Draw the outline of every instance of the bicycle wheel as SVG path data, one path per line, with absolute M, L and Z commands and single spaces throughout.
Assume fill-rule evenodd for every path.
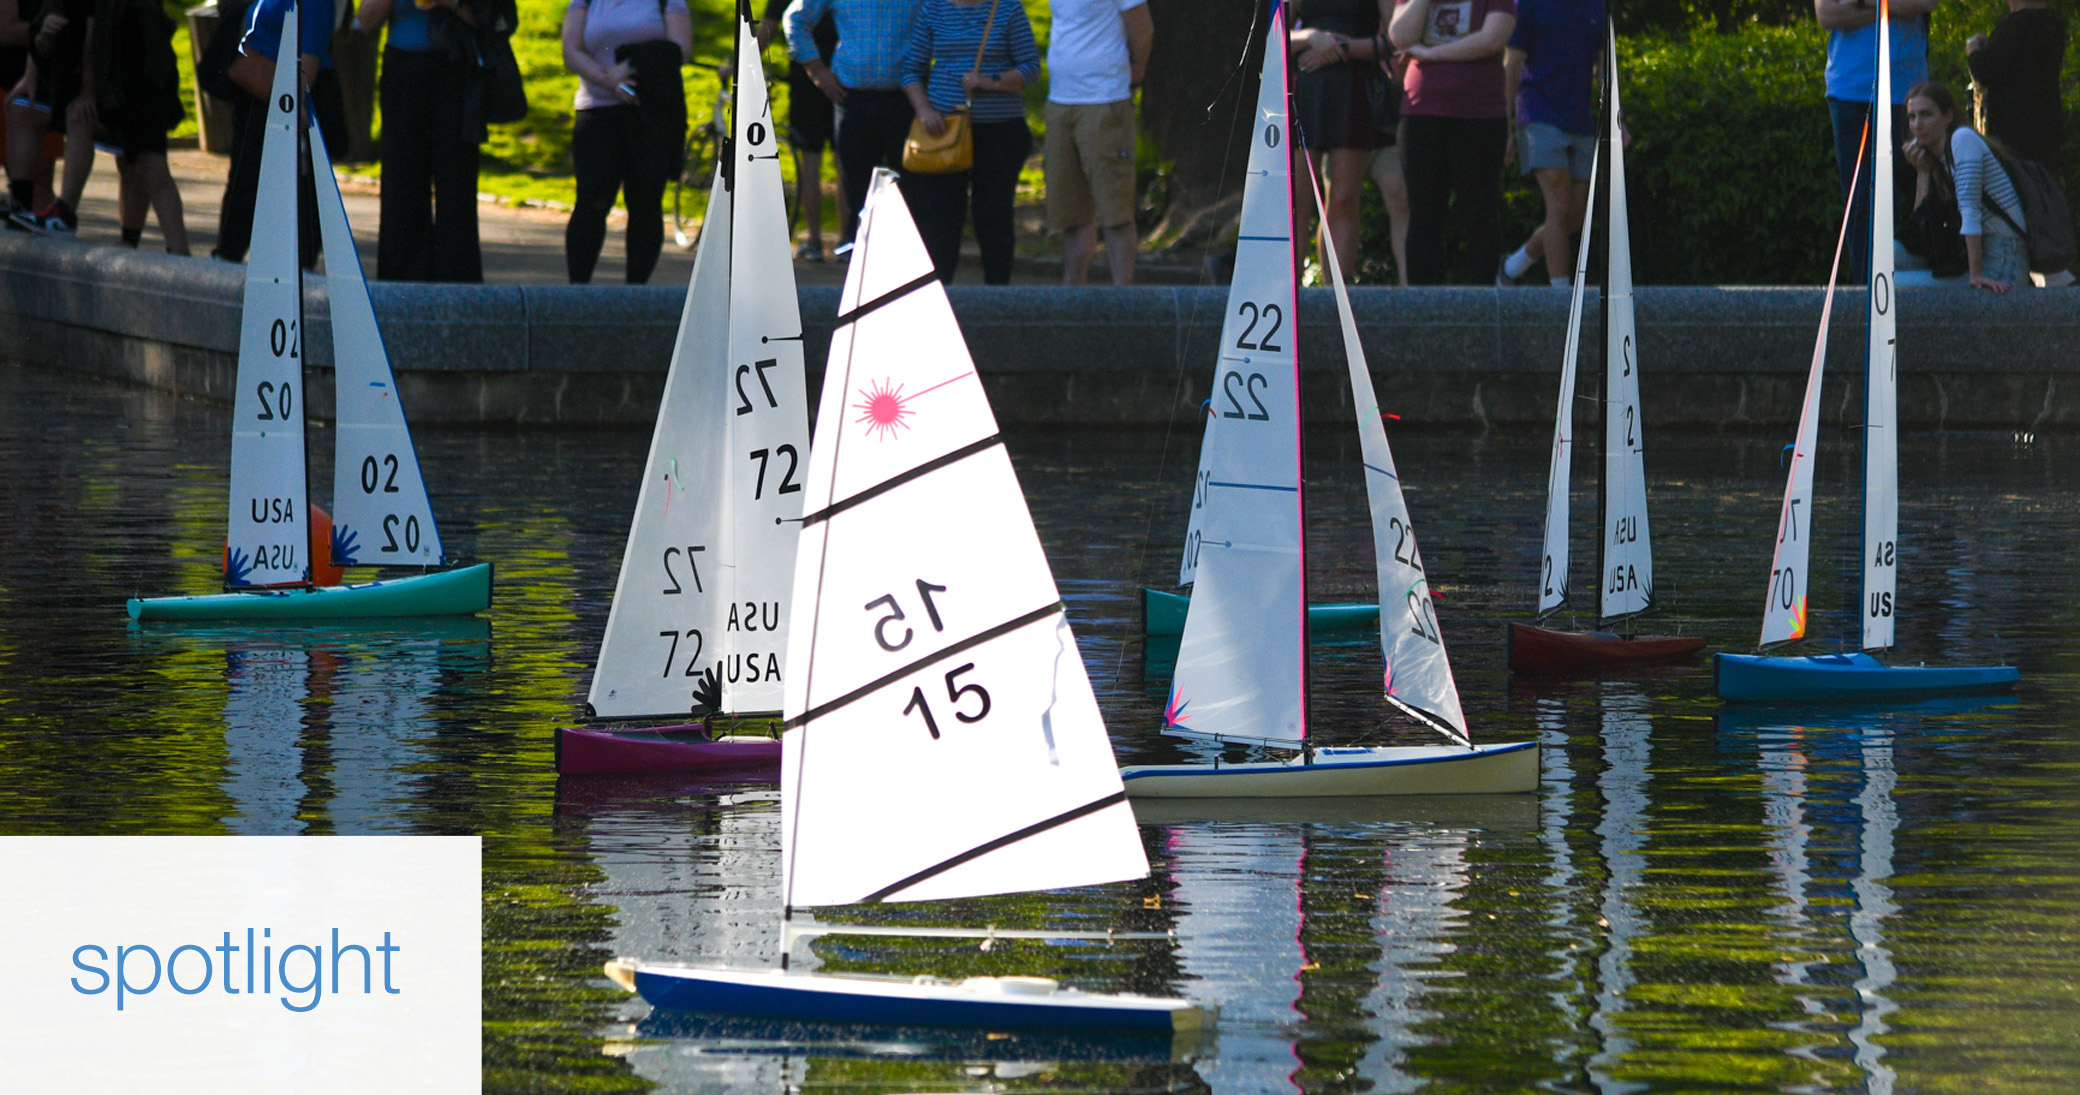
M 706 125 L 690 130 L 686 143 L 683 168 L 672 184 L 672 215 L 675 242 L 683 249 L 691 249 L 698 240 L 697 224 L 705 198 L 705 192 L 711 184 L 714 165 L 715 144 L 712 132 Z

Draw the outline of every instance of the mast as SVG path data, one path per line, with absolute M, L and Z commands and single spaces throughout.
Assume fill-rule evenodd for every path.
M 1860 545 L 1862 563 L 1860 588 L 1861 645 L 1864 650 L 1886 650 L 1894 645 L 1898 487 L 1897 474 L 1896 304 L 1892 239 L 1893 193 L 1889 3 L 1879 0 L 1877 79 L 1872 116 L 1872 191 L 1869 206 L 1867 307 L 1863 489 L 1863 518 Z
M 1302 278 L 1298 247 L 1288 248 L 1293 268 L 1289 279 L 1294 351 L 1292 355 L 1295 460 L 1298 521 L 1298 693 L 1300 738 L 1307 739 L 1311 679 L 1309 649 L 1307 554 L 1307 513 L 1305 479 L 1305 433 L 1304 408 L 1298 348 L 1300 311 L 1298 293 Z M 1290 16 L 1274 20 L 1269 32 L 1280 34 L 1279 59 L 1284 70 L 1283 87 L 1285 114 L 1291 130 L 1297 131 L 1297 114 L 1292 108 L 1291 51 L 1283 46 L 1284 28 L 1290 25 Z M 1330 239 L 1326 206 L 1321 203 L 1316 171 L 1303 143 L 1295 140 L 1292 144 L 1308 168 L 1310 187 L 1315 191 L 1320 236 Z M 1286 209 L 1292 209 L 1294 193 L 1290 170 L 1286 177 Z M 1290 0 L 1273 0 L 1273 6 L 1283 12 L 1290 7 Z M 1332 239 L 1324 254 L 1335 263 Z

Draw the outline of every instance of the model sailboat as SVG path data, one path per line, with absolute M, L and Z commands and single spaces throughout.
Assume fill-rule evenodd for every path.
M 793 922 L 796 910 L 832 905 L 949 899 L 1080 886 L 1143 877 L 1149 870 L 1083 662 L 974 364 L 892 173 L 880 171 L 869 190 L 840 306 L 809 465 L 786 659 L 782 781 L 782 969 L 706 970 L 617 960 L 607 974 L 660 1007 L 806 1020 L 1039 1027 L 1090 1026 L 1165 1030 L 1204 1024 L 1209 1013 L 1183 1000 L 1084 993 L 1042 978 L 898 979 L 788 972 L 785 955 L 795 937 L 814 934 L 987 935 L 957 929 L 804 927 Z M 1064 938 L 1082 933 L 994 932 L 997 937 Z
M 719 163 L 624 558 L 588 697 L 588 715 L 602 720 L 679 720 L 678 724 L 634 729 L 566 728 L 558 731 L 558 769 L 566 774 L 687 770 L 778 763 L 780 746 L 771 734 L 713 735 L 714 716 L 774 716 L 781 709 L 790 594 L 809 449 L 802 341 L 773 116 L 755 39 L 740 10 L 733 148 Z M 684 722 L 694 711 L 711 716 L 706 724 Z
M 1607 624 L 1639 615 L 1654 606 L 1654 588 L 1645 485 L 1643 432 L 1637 363 L 1622 120 L 1614 31 L 1608 38 L 1604 65 L 1607 84 L 1607 125 L 1592 168 L 1591 194 L 1608 161 L 1608 247 L 1603 297 L 1606 344 L 1601 485 L 1602 533 L 1599 561 L 1599 618 Z M 1538 615 L 1543 621 L 1569 601 L 1570 486 L 1576 372 L 1588 261 L 1597 203 L 1589 202 L 1577 256 L 1554 431 L 1543 554 L 1539 574 Z M 1571 671 L 1666 661 L 1702 650 L 1705 640 L 1693 637 L 1620 635 L 1607 630 L 1580 632 L 1516 622 L 1509 627 L 1509 666 L 1517 671 Z
M 267 109 L 252 249 L 246 272 L 236 387 L 224 594 L 134 599 L 126 605 L 133 620 L 326 619 L 468 614 L 490 604 L 492 569 L 488 562 L 353 585 L 314 585 L 325 569 L 356 565 L 438 567 L 443 561 L 441 543 L 325 146 L 314 119 L 307 119 L 297 73 L 295 7 L 285 14 L 282 48 Z M 299 259 L 298 134 L 308 138 L 332 305 L 337 435 L 333 528 L 327 543 L 313 543 L 308 495 L 302 374 L 303 281 Z
M 1998 690 L 2019 680 L 2019 671 L 2009 666 L 1946 667 L 1885 665 L 1868 652 L 1890 650 L 1896 632 L 1898 542 L 1896 316 L 1893 237 L 1893 166 L 1890 110 L 1872 110 L 1873 140 L 1864 154 L 1872 172 L 1865 393 L 1861 615 L 1861 652 L 1800 657 L 1720 654 L 1716 660 L 1716 688 L 1721 699 L 1754 702 L 1810 700 L 1889 700 L 1933 693 Z M 1814 471 L 1822 374 L 1835 283 L 1831 274 L 1785 492 L 1760 641 L 1764 649 L 1806 637 Z M 1879 2 L 1876 104 L 1891 103 L 1889 4 Z M 1845 220 L 1834 261 L 1837 274 L 1849 225 Z
M 1304 499 L 1297 341 L 1287 320 L 1297 312 L 1291 224 L 1284 13 L 1275 8 L 1264 60 L 1231 308 L 1225 321 L 1213 415 L 1208 421 L 1193 534 L 1196 579 L 1165 717 L 1165 732 L 1206 740 L 1293 751 L 1286 760 L 1130 767 L 1121 772 L 1131 795 L 1141 797 L 1295 797 L 1532 791 L 1538 784 L 1537 743 L 1472 744 L 1331 239 L 1324 232 L 1325 268 L 1331 272 L 1359 429 L 1374 536 L 1387 701 L 1454 744 L 1401 747 L 1317 747 L 1310 743 L 1307 709 L 1307 640 L 1311 616 L 1305 598 Z

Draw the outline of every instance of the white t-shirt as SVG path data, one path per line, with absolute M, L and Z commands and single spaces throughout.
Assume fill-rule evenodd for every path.
M 1050 78 L 1049 101 L 1062 104 L 1104 104 L 1131 98 L 1131 63 L 1121 13 L 1142 5 L 1146 0 L 1053 0 L 1051 38 L 1047 62 Z

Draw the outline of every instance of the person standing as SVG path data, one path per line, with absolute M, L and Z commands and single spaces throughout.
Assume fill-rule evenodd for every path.
M 1849 206 L 1849 231 L 1846 245 L 1844 279 L 1867 279 L 1868 217 L 1869 169 L 1851 193 L 1859 157 L 1871 141 L 1866 134 L 1876 90 L 1877 0 L 1813 0 L 1817 22 L 1829 32 L 1825 77 L 1827 100 L 1834 134 L 1839 186 Z M 1889 0 L 1893 133 L 1906 132 L 1906 91 L 1927 80 L 1928 17 L 1938 0 Z M 1910 182 L 1913 174 L 1902 153 L 1894 148 L 1895 208 L 1911 208 Z
M 660 255 L 663 238 L 662 197 L 684 146 L 686 123 L 684 93 L 679 71 L 691 48 L 691 17 L 685 0 L 570 0 L 561 32 L 565 65 L 580 77 L 571 147 L 577 183 L 576 199 L 566 230 L 567 271 L 572 284 L 589 283 L 605 239 L 606 220 L 619 192 L 627 206 L 626 283 L 645 285 Z
M 1019 174 L 1033 146 L 1021 92 L 1039 74 L 1040 56 L 1022 0 L 920 0 L 902 65 L 903 89 L 924 128 L 935 137 L 945 131 L 945 113 L 966 107 L 973 145 L 972 167 L 967 171 L 909 175 L 906 185 L 921 235 L 943 283 L 951 284 L 958 266 L 964 225 L 972 214 L 986 284 L 1002 285 L 1010 282 L 1015 250 L 1014 202 Z
M 379 89 L 383 127 L 380 150 L 382 167 L 376 277 L 385 280 L 477 283 L 483 280 L 477 209 L 480 144 L 485 134 L 480 95 L 472 95 L 473 68 L 460 48 L 469 18 L 454 0 L 362 0 L 355 15 L 359 31 L 372 35 L 387 27 Z
M 45 131 L 64 134 L 64 166 L 58 195 L 41 211 L 13 210 L 9 221 L 16 227 L 42 234 L 73 235 L 77 226 L 76 209 L 83 195 L 95 154 L 93 140 L 98 123 L 93 95 L 85 93 L 91 79 L 86 54 L 86 40 L 93 7 L 92 0 L 46 0 L 29 23 L 31 57 L 18 90 L 29 92 L 34 106 L 19 110 L 10 100 L 10 131 L 19 131 L 17 147 L 27 148 L 31 141 L 40 144 Z M 10 155 L 10 161 L 29 159 Z
M 242 91 L 243 120 L 234 124 L 235 142 L 221 208 L 218 242 L 212 256 L 234 262 L 243 261 L 249 249 L 265 134 L 265 103 L 270 96 L 285 17 L 292 4 L 299 12 L 299 75 L 311 114 L 316 118 L 329 147 L 344 147 L 343 99 L 330 56 L 335 11 L 332 0 L 255 0 L 247 10 L 245 30 L 227 76 Z M 321 249 L 314 188 L 307 154 L 299 161 L 300 259 L 305 269 L 313 268 Z
M 813 84 L 835 105 L 835 138 L 846 211 L 854 228 L 876 166 L 900 169 L 904 143 L 916 111 L 902 87 L 902 64 L 918 0 L 803 0 L 786 11 L 786 35 L 790 57 L 802 64 Z M 814 27 L 827 14 L 834 17 L 838 33 L 836 53 L 826 64 L 814 41 Z M 850 253 L 851 234 L 841 232 L 840 255 Z
M 1387 74 L 1378 63 L 1391 53 L 1382 28 L 1390 9 L 1384 0 L 1306 0 L 1298 6 L 1287 44 L 1297 71 L 1293 78 L 1293 96 L 1298 135 L 1295 170 L 1327 177 L 1323 227 L 1333 240 L 1344 277 L 1355 279 L 1360 255 L 1359 227 L 1363 186 L 1378 149 L 1394 144 L 1394 138 L 1381 132 L 1379 115 L 1388 111 L 1387 103 L 1373 104 L 1372 88 L 1387 86 Z M 1296 225 L 1304 227 L 1313 208 L 1313 187 L 1295 184 Z
M 1409 58 L 1404 80 L 1400 141 L 1410 204 L 1408 259 L 1410 284 L 1441 284 L 1447 269 L 1444 222 L 1449 210 L 1465 246 L 1459 262 L 1463 280 L 1482 285 L 1492 282 L 1501 253 L 1500 180 L 1510 138 L 1502 56 L 1516 24 L 1516 0 L 1399 0 L 1390 24 L 1391 42 Z
M 1986 134 L 2006 144 L 2017 156 L 2043 164 L 2056 173 L 2062 170 L 2064 134 L 2059 79 L 2069 35 L 2064 18 L 2042 0 L 2007 0 L 2008 12 L 1997 23 L 1990 35 L 1973 35 L 1965 44 L 1968 67 L 1979 90 Z
M 796 158 L 797 205 L 805 228 L 805 239 L 795 252 L 796 257 L 811 262 L 824 262 L 822 187 L 823 151 L 832 145 L 835 129 L 835 105 L 812 82 L 804 65 L 789 58 L 788 139 Z M 757 31 L 757 40 L 762 54 L 780 28 L 790 0 L 769 0 Z M 820 58 L 828 65 L 835 54 L 838 38 L 836 22 L 827 12 L 811 31 Z M 841 195 L 840 238 L 851 238 L 850 209 L 844 209 Z M 842 165 L 837 170 L 842 183 Z
M 1102 230 L 1113 285 L 1131 285 L 1139 247 L 1136 223 L 1136 121 L 1133 91 L 1143 80 L 1154 40 L 1153 23 L 1144 0 L 1053 0 L 1051 39 L 1047 57 L 1050 85 L 1045 111 L 1044 167 L 1049 229 L 1063 235 L 1063 285 L 1085 285 Z
M 1542 258 L 1551 286 L 1571 286 L 1575 263 L 1574 234 L 1580 231 L 1588 201 L 1596 144 L 1595 77 L 1606 31 L 1603 0 L 1519 0 L 1517 24 L 1505 56 L 1506 98 L 1517 133 L 1513 148 L 1520 170 L 1538 183 L 1544 206 L 1544 221 L 1522 246 L 1505 258 L 1498 284 L 1516 285 Z
M 148 210 L 156 214 L 168 253 L 190 254 L 181 196 L 167 163 L 168 133 L 186 115 L 177 62 L 171 43 L 176 27 L 156 0 L 100 0 L 89 23 L 88 46 L 98 118 L 104 140 L 114 145 L 119 182 L 119 231 L 125 246 L 139 247 Z

